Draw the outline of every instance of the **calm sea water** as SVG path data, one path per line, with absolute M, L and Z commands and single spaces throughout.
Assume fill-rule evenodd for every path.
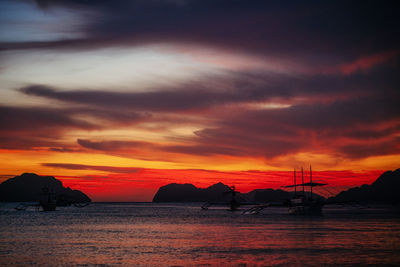
M 204 211 L 199 208 L 199 204 L 108 203 L 94 203 L 84 208 L 68 207 L 60 207 L 56 212 L 39 212 L 34 210 L 14 211 L 15 203 L 2 204 L 0 206 L 0 266 L 7 266 L 181 266 L 254 266 L 293 265 L 297 266 L 346 265 L 400 265 L 400 218 L 398 210 L 391 208 L 376 208 L 367 210 L 335 208 L 325 208 L 323 217 L 305 217 L 288 215 L 285 208 L 270 208 L 257 215 L 244 215 L 240 212 L 231 212 L 222 207 L 212 210 Z

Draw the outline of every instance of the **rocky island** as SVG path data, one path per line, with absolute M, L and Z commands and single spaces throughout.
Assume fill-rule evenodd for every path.
M 26 173 L 9 179 L 0 184 L 0 201 L 5 202 L 35 202 L 39 200 L 44 187 L 57 194 L 57 205 L 63 205 L 75 203 L 82 203 L 91 202 L 91 199 L 84 193 L 78 190 L 74 190 L 68 187 L 64 187 L 61 181 L 51 176 L 42 176 L 32 173 Z
M 400 169 L 393 171 L 386 171 L 381 175 L 370 185 L 365 184 L 359 187 L 355 187 L 342 192 L 335 196 L 328 199 L 328 202 L 347 202 L 351 201 L 366 202 L 370 203 L 375 202 L 387 203 L 392 204 L 396 204 L 400 203 L 400 196 L 399 192 L 400 188 Z
M 220 182 L 218 183 L 206 188 L 198 188 L 191 184 L 179 184 L 173 183 L 160 187 L 153 199 L 153 202 L 226 202 L 230 200 L 232 196 L 230 187 Z M 246 193 L 237 193 L 236 196 L 237 200 L 242 203 L 250 203 L 257 202 L 261 203 L 270 202 L 282 202 L 292 197 L 293 193 L 278 189 L 256 189 Z M 316 194 L 312 194 L 316 197 L 322 197 Z

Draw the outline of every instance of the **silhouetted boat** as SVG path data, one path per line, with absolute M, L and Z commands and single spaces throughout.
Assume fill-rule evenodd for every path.
M 42 190 L 42 194 L 40 195 L 40 199 L 39 203 L 43 210 L 44 211 L 54 211 L 56 210 L 57 202 L 57 195 L 56 193 L 51 191 L 48 187 L 44 187 Z
M 317 215 L 322 213 L 322 209 L 325 204 L 325 200 L 324 198 L 313 195 L 312 190 L 313 187 L 327 185 L 324 183 L 317 183 L 312 181 L 312 171 L 310 165 L 310 182 L 304 184 L 303 168 L 302 171 L 302 183 L 297 185 L 296 176 L 296 170 L 294 170 L 294 185 L 281 186 L 287 188 L 294 187 L 294 193 L 292 197 L 283 202 L 271 202 L 264 204 L 257 204 L 252 201 L 248 201 L 245 203 L 239 203 L 236 198 L 236 194 L 240 192 L 236 191 L 234 186 L 231 186 L 227 192 L 223 193 L 232 195 L 230 201 L 224 202 L 206 202 L 200 207 L 204 210 L 208 210 L 210 206 L 215 205 L 228 204 L 229 208 L 229 211 L 237 211 L 241 205 L 253 205 L 253 206 L 243 211 L 243 214 L 257 214 L 266 208 L 271 207 L 279 207 L 284 206 L 288 207 L 289 214 L 300 215 Z M 298 194 L 297 187 L 302 185 L 302 191 Z M 310 187 L 310 193 L 305 193 L 305 187 Z
M 21 204 L 19 204 L 15 207 L 13 208 L 19 211 L 25 211 L 29 206 L 33 206 L 31 205 L 29 205 L 20 203 Z
M 39 202 L 34 203 L 21 203 L 13 208 L 19 211 L 23 211 L 28 209 L 29 207 L 33 207 L 39 211 L 41 207 L 43 211 L 55 211 L 57 207 L 63 207 L 72 205 L 76 207 L 81 208 L 88 206 L 91 202 L 76 202 L 68 200 L 66 196 L 62 194 L 58 194 L 53 190 L 49 189 L 49 186 L 42 187 L 42 191 L 39 196 Z
M 223 195 L 230 195 L 230 199 L 225 201 L 209 202 L 205 202 L 201 207 L 202 210 L 207 210 L 212 206 L 228 206 L 228 211 L 238 211 L 240 207 L 240 206 L 247 205 L 253 205 L 257 204 L 251 201 L 240 195 L 240 200 L 239 202 L 236 195 L 241 193 L 240 192 L 236 190 L 235 186 L 233 185 L 228 188 L 229 190 L 225 192 L 223 192 Z
M 313 196 L 312 189 L 314 187 L 327 185 L 323 183 L 318 183 L 312 182 L 312 171 L 310 166 L 310 183 L 304 183 L 303 168 L 302 171 L 302 183 L 297 185 L 296 180 L 296 170 L 294 170 L 294 185 L 282 186 L 288 188 L 294 187 L 295 191 L 294 190 L 294 195 L 287 203 L 289 207 L 288 210 L 289 214 L 298 215 L 317 215 L 322 213 L 322 209 L 325 203 L 325 201 L 321 198 L 317 198 Z M 306 185 L 310 187 L 310 195 L 306 195 L 305 189 Z M 302 186 L 302 192 L 298 194 L 297 189 L 298 186 Z
M 229 202 L 229 210 L 232 211 L 237 211 L 240 206 L 239 202 L 236 199 L 236 193 L 241 193 L 235 190 L 235 186 L 231 186 L 229 191 L 225 192 L 225 194 L 231 194 L 231 200 Z

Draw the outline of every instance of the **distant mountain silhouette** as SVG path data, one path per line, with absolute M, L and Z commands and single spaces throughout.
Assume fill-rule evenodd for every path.
M 230 201 L 231 199 L 230 188 L 226 185 L 220 182 L 204 189 L 198 188 L 191 184 L 179 184 L 173 183 L 160 187 L 158 191 L 153 198 L 153 202 L 213 202 Z M 238 193 L 236 196 L 237 201 L 241 203 L 252 203 L 257 202 L 257 203 L 280 202 L 282 203 L 293 196 L 293 192 L 288 192 L 283 190 L 265 189 L 256 189 L 248 193 Z M 314 197 L 322 197 L 316 194 L 313 194 Z
M 224 201 L 229 199 L 229 196 L 225 193 L 230 191 L 228 186 L 222 183 L 218 183 L 204 189 L 198 188 L 191 184 L 179 184 L 174 183 L 164 186 L 160 187 L 153 199 L 153 202 L 194 202 L 217 201 Z
M 375 202 L 396 203 L 400 203 L 400 169 L 393 171 L 388 171 L 379 176 L 375 182 L 370 185 L 363 185 L 360 187 L 356 187 L 340 193 L 336 196 L 328 199 L 328 202 L 346 202 L 350 201 Z
M 73 190 L 70 188 L 65 188 L 62 184 L 62 182 L 51 176 L 41 176 L 31 173 L 26 173 L 9 179 L 0 184 L 0 201 L 13 202 L 30 202 L 39 201 L 43 188 L 46 187 L 51 191 L 57 193 L 57 205 L 61 205 L 71 203 L 82 203 L 91 201 L 87 195 L 78 190 Z

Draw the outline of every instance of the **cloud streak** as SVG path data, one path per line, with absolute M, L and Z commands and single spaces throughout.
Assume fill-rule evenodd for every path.
M 123 174 L 132 173 L 136 173 L 140 172 L 143 168 L 122 167 L 102 166 L 97 166 L 78 164 L 58 163 L 42 163 L 41 165 L 46 167 L 57 168 L 73 170 L 93 170 L 106 172 L 113 173 L 125 173 Z
M 64 109 L 36 107 L 18 107 L 0 106 L 0 137 L 0 148 L 11 149 L 33 149 L 36 147 L 47 147 L 60 146 L 60 139 L 66 131 L 79 129 L 86 130 L 92 130 L 101 128 L 101 127 L 86 121 L 75 118 Z

